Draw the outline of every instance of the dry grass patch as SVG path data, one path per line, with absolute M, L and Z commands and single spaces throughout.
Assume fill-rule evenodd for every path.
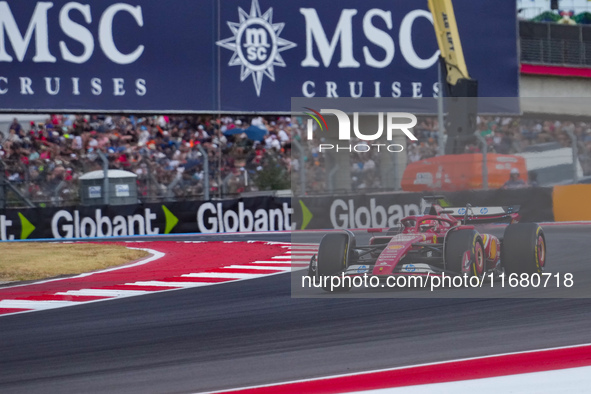
M 65 275 L 79 274 L 125 264 L 148 255 L 145 251 L 128 249 L 124 246 L 104 244 L 84 244 L 30 243 L 0 243 L 0 281 L 12 281 L 35 280 Z

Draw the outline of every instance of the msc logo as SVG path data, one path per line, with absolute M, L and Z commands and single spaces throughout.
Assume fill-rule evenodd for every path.
M 262 14 L 257 0 L 252 0 L 250 14 L 238 7 L 239 22 L 227 22 L 233 36 L 217 42 L 217 45 L 230 50 L 234 52 L 228 64 L 230 66 L 241 66 L 240 80 L 244 82 L 251 74 L 257 94 L 260 98 L 263 78 L 265 75 L 274 82 L 275 80 L 274 66 L 286 67 L 286 65 L 280 53 L 297 45 L 294 43 L 279 37 L 284 27 L 285 23 L 273 23 L 272 19 L 273 9 L 269 8 L 266 12 Z
M 268 42 L 269 33 L 264 25 L 264 28 L 247 28 L 245 31 L 246 40 L 241 46 L 247 54 L 247 59 L 253 67 L 258 65 L 252 62 L 264 63 L 269 59 L 268 50 L 271 46 Z

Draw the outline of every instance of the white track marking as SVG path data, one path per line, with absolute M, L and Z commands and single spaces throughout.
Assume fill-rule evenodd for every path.
M 222 278 L 243 279 L 247 279 L 260 277 L 265 274 L 256 274 L 234 273 L 210 272 L 204 272 L 202 273 L 193 273 L 181 275 L 181 277 L 207 278 Z
M 237 391 L 250 390 L 261 388 L 274 388 L 274 392 L 280 392 L 281 386 L 306 382 L 314 382 L 329 379 L 341 378 L 355 376 L 361 376 L 374 373 L 402 370 L 409 370 L 414 368 L 448 364 L 453 363 L 466 361 L 500 357 L 519 354 L 525 354 L 542 352 L 563 349 L 572 349 L 591 345 L 591 343 L 585 343 L 583 344 L 573 345 L 538 349 L 504 353 L 457 359 L 397 367 L 372 370 L 350 373 L 339 374 L 307 379 L 291 380 L 269 384 L 242 387 L 219 391 L 214 391 L 200 392 L 200 394 L 216 394 L 229 393 Z M 545 393 L 544 389 L 535 391 L 527 391 L 524 393 L 516 391 L 495 391 L 495 394 L 499 392 L 509 392 L 518 394 L 532 394 Z M 460 394 L 477 392 L 480 394 L 482 390 L 471 390 L 467 391 L 453 391 L 454 394 L 460 393 Z M 430 394 L 434 392 L 441 393 L 438 391 L 427 391 L 423 394 Z M 589 368 L 589 367 L 572 368 L 572 369 Z M 585 390 L 590 385 L 584 385 Z M 508 376 L 520 376 L 518 375 L 505 375 Z M 490 378 L 477 379 L 480 380 L 488 379 Z M 589 376 L 589 372 L 587 372 L 586 376 Z M 566 392 L 570 391 L 561 391 L 560 393 Z M 559 369 L 554 372 L 562 371 Z M 550 373 L 548 371 L 541 373 Z M 587 394 L 588 390 L 583 392 Z M 581 391 L 575 391 L 576 394 Z M 445 394 L 449 393 L 446 390 Z
M 81 302 L 69 301 L 58 301 L 46 300 L 42 301 L 26 300 L 16 300 L 6 299 L 4 300 L 0 300 L 0 308 L 21 309 L 42 310 L 46 309 L 50 309 L 82 304 Z
M 358 393 L 371 394 L 427 394 L 432 393 L 445 394 L 468 393 L 491 394 L 504 393 L 527 394 L 536 394 L 540 393 L 549 394 L 576 393 L 588 393 L 591 386 L 591 367 L 582 367 L 531 373 L 449 382 L 373 390 L 362 391 Z
M 82 289 L 80 290 L 72 290 L 64 292 L 59 292 L 54 294 L 61 295 L 67 295 L 90 296 L 115 297 L 122 297 L 140 295 L 148 294 L 153 292 L 149 291 L 133 290 L 122 290 L 100 289 Z
M 290 259 L 297 260 L 309 260 L 313 255 L 309 254 L 311 255 L 304 255 L 292 256 L 288 255 L 284 256 L 278 256 L 272 257 L 272 259 L 281 260 L 292 260 Z
M 275 267 L 267 266 L 247 265 L 229 265 L 231 266 L 226 266 L 222 268 L 225 269 L 245 269 L 264 270 L 288 270 L 291 268 L 287 267 Z
M 305 261 L 295 262 L 289 261 L 258 261 L 251 264 L 260 264 L 261 267 L 265 267 L 269 269 L 274 269 L 283 267 L 287 268 L 288 267 L 306 267 L 310 264 L 308 260 Z
M 176 282 L 154 281 L 140 281 L 142 282 L 127 283 L 124 285 L 135 286 L 149 286 L 172 287 L 199 287 L 209 285 L 212 283 L 204 282 Z

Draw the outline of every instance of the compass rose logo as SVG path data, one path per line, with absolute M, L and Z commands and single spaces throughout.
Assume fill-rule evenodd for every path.
M 284 23 L 272 23 L 273 10 L 271 7 L 262 15 L 258 0 L 252 0 L 250 14 L 238 7 L 239 22 L 226 22 L 234 36 L 216 42 L 218 46 L 231 50 L 233 54 L 228 64 L 230 66 L 241 66 L 240 80 L 243 81 L 252 75 L 253 80 L 257 95 L 260 96 L 264 75 L 275 82 L 275 66 L 285 67 L 286 65 L 280 53 L 298 45 L 279 36 L 285 25 Z

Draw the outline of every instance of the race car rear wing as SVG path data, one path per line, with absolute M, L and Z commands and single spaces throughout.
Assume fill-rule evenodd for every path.
M 452 207 L 445 197 L 441 195 L 423 196 L 424 203 L 427 203 L 423 213 L 429 215 L 447 214 L 458 219 L 463 219 L 464 224 L 471 222 L 485 223 L 506 222 L 514 223 L 519 221 L 520 217 L 519 213 L 520 205 L 505 206 L 473 207 L 469 203 L 464 207 Z
M 507 206 L 485 207 L 473 207 L 468 204 L 466 207 L 446 207 L 443 212 L 457 218 L 463 218 L 466 225 L 469 222 L 481 222 L 479 223 L 502 222 L 509 221 L 511 222 L 518 221 L 519 217 L 518 212 L 520 208 L 520 205 Z

